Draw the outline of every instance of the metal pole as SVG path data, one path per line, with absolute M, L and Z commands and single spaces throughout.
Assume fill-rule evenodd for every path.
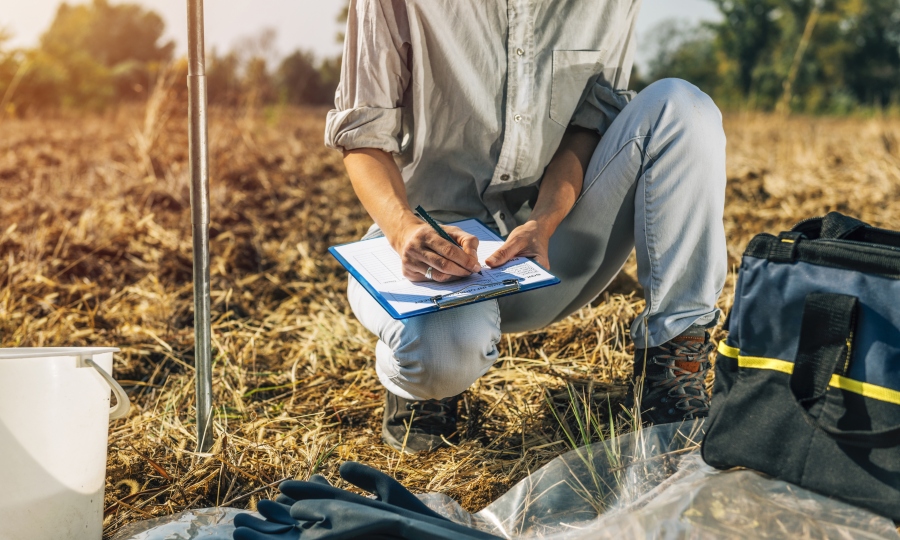
M 203 0 L 188 0 L 188 75 L 187 79 L 189 99 L 189 155 L 191 179 L 190 197 L 193 246 L 193 263 L 196 401 L 198 452 L 207 452 L 213 443 L 212 416 L 212 388 L 209 243 L 209 171 L 207 117 L 207 101 L 204 45 Z

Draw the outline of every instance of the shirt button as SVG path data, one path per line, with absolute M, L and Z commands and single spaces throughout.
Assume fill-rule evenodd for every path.
M 522 118 L 522 116 L 517 114 L 514 117 L 515 122 L 520 122 Z
M 499 215 L 499 217 L 501 220 L 505 220 L 506 218 L 505 214 L 501 212 Z
M 517 48 L 516 53 L 519 56 L 523 56 L 525 51 L 521 48 Z
M 500 176 L 500 180 L 504 181 L 509 180 L 510 177 L 509 174 L 503 174 Z

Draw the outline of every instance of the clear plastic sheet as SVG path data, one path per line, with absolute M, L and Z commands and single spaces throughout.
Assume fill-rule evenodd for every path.
M 893 522 L 869 512 L 747 470 L 720 472 L 706 465 L 699 455 L 700 424 L 691 423 L 657 426 L 586 446 L 558 457 L 522 481 L 483 510 L 474 514 L 466 512 L 452 498 L 438 493 L 419 496 L 430 507 L 453 520 L 506 538 L 562 540 L 638 538 L 671 539 L 744 538 L 815 539 L 900 539 Z M 235 510 L 230 508 L 213 523 L 209 509 L 192 511 L 198 525 L 189 531 L 190 512 L 142 523 L 153 526 L 122 531 L 114 540 L 181 540 L 230 538 Z M 176 521 L 181 529 L 163 529 Z
M 522 481 L 479 513 L 470 514 L 444 494 L 429 494 L 423 497 L 426 504 L 453 520 L 508 538 L 562 540 L 640 538 L 668 539 L 745 538 L 811 539 L 830 538 L 853 539 L 900 538 L 892 521 L 862 509 L 827 498 L 787 483 L 769 478 L 749 470 L 718 471 L 703 463 L 699 450 L 702 421 L 656 426 L 583 447 L 560 456 Z
M 112 540 L 232 540 L 232 535 L 235 528 L 233 524 L 235 515 L 248 512 L 240 509 L 225 507 L 188 510 L 168 516 L 164 516 L 130 524 L 124 527 L 114 536 Z

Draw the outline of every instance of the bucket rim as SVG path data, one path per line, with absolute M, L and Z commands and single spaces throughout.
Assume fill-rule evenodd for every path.
M 120 352 L 120 349 L 116 347 L 11 347 L 9 348 L 0 348 L 0 360 L 9 359 L 42 358 L 66 356 L 91 356 L 97 354 Z

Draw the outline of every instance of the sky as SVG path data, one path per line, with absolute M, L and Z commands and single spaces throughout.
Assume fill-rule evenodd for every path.
M 274 28 L 277 33 L 276 49 L 281 56 L 286 55 L 297 49 L 311 50 L 319 57 L 338 55 L 342 50 L 335 37 L 343 27 L 335 20 L 345 0 L 205 0 L 205 31 L 208 50 L 214 46 L 220 51 L 227 51 L 242 37 L 258 34 L 263 28 Z M 41 33 L 50 25 L 60 0 L 0 0 L 0 26 L 13 33 L 13 38 L 7 46 L 28 47 L 36 45 Z M 644 0 L 638 23 L 638 63 L 643 64 L 650 49 L 639 44 L 648 42 L 647 35 L 656 23 L 668 18 L 676 18 L 692 21 L 718 19 L 717 12 L 709 0 Z M 186 0 L 131 0 L 159 13 L 166 22 L 166 39 L 174 40 L 180 53 L 186 52 Z M 74 4 L 91 0 L 69 0 Z

